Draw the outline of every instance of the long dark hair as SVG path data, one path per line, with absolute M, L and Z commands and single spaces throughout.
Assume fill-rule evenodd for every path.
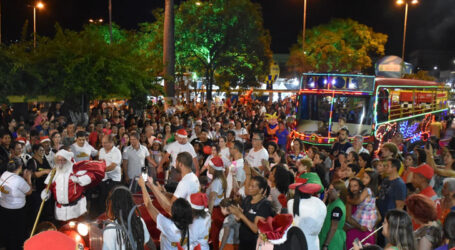
M 400 210 L 395 209 L 389 211 L 386 215 L 386 219 L 388 223 L 388 231 L 389 235 L 387 238 L 388 242 L 399 249 L 404 250 L 414 250 L 416 245 L 415 240 L 413 233 L 413 228 L 411 219 L 409 215 L 405 212 Z
M 192 210 L 191 206 L 187 200 L 182 198 L 178 198 L 173 204 L 171 209 L 172 219 L 172 220 L 176 226 L 181 232 L 181 238 L 180 243 L 183 247 L 185 240 L 185 238 L 188 237 L 187 243 L 187 247 L 189 250 L 189 241 L 190 237 L 189 232 L 189 225 L 192 224 L 193 220 Z
M 348 194 L 350 198 L 354 198 L 355 194 L 351 192 L 350 185 L 351 181 L 356 181 L 358 183 L 359 187 L 359 195 L 362 192 L 365 187 L 363 183 L 359 178 L 355 177 L 354 177 L 349 180 L 348 190 Z
M 108 205 L 107 207 L 110 211 L 116 220 L 120 223 L 129 231 L 131 231 L 134 240 L 136 244 L 136 249 L 140 250 L 144 249 L 144 233 L 143 226 L 139 212 L 137 208 L 134 209 L 137 210 L 133 214 L 131 218 L 131 228 L 129 228 L 128 221 L 128 215 L 135 205 L 130 191 L 126 188 L 122 186 L 118 186 L 113 189 L 110 193 L 106 201 L 110 207 Z M 128 238 L 127 231 L 117 229 L 117 242 L 119 246 L 125 245 L 125 249 L 129 250 L 135 248 L 131 245 L 134 244 Z
M 371 168 L 366 168 L 364 174 L 367 174 L 370 178 L 370 182 L 367 186 L 372 192 L 374 196 L 376 196 L 378 192 L 378 174 L 375 170 Z
M 300 199 L 308 199 L 312 196 L 309 194 L 300 192 L 298 188 L 295 189 L 295 190 L 293 206 L 293 216 L 295 217 L 296 215 L 299 216 L 299 212 L 300 208 L 299 203 L 300 205 Z
M 275 185 L 279 192 L 286 195 L 289 189 L 289 185 L 292 183 L 290 183 L 289 172 L 283 165 L 279 164 L 274 167 L 275 171 L 274 176 L 275 181 Z
M 214 169 L 214 180 L 216 179 L 220 179 L 222 184 L 223 191 L 223 195 L 225 195 L 227 188 L 227 181 L 225 175 L 223 171 L 217 170 Z

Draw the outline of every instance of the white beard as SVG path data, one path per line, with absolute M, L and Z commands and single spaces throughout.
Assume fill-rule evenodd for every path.
M 68 174 L 68 173 L 72 172 L 72 168 L 73 164 L 72 162 L 67 162 L 64 164 L 55 164 L 56 168 L 56 175 L 64 174 Z

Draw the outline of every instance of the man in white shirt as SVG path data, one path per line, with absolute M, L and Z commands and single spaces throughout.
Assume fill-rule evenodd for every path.
M 176 163 L 177 155 L 182 152 L 187 152 L 191 155 L 193 159 L 193 163 L 195 170 L 197 176 L 199 176 L 199 165 L 197 159 L 197 155 L 192 145 L 188 141 L 188 135 L 185 129 L 180 129 L 175 133 L 176 141 L 170 144 L 169 144 L 165 150 L 166 151 L 164 156 L 158 165 L 157 173 L 161 173 L 163 170 L 163 164 L 169 160 L 169 157 L 171 157 L 170 168 L 168 175 L 169 182 L 178 182 L 180 176 L 176 170 Z
M 102 139 L 102 144 L 103 148 L 100 149 L 99 154 L 99 160 L 104 160 L 106 163 L 106 169 L 105 176 L 102 181 L 96 188 L 100 189 L 99 190 L 99 196 L 96 200 L 96 204 L 97 206 L 96 210 L 100 213 L 105 211 L 105 201 L 111 189 L 115 186 L 120 184 L 121 178 L 121 167 L 122 155 L 120 151 L 117 147 L 114 147 L 113 136 L 111 135 L 105 135 Z
M 151 166 L 152 162 L 148 149 L 144 146 L 140 144 L 139 140 L 140 138 L 138 132 L 130 132 L 130 143 L 131 145 L 126 148 L 123 153 L 123 170 L 125 182 L 129 185 L 130 181 L 136 177 L 141 177 L 142 170 L 145 166 L 145 160 L 147 160 Z
M 358 154 L 362 153 L 366 153 L 369 154 L 369 151 L 363 147 L 364 137 L 360 135 L 356 135 L 353 140 L 352 147 L 350 147 L 346 150 L 346 154 L 348 154 L 353 151 L 357 153 Z
M 76 142 L 71 145 L 71 152 L 73 152 L 75 162 L 78 162 L 86 160 L 90 160 L 91 156 L 93 158 L 97 156 L 98 155 L 98 151 L 92 147 L 89 143 L 86 142 L 86 132 L 84 131 L 78 131 L 76 134 Z
M 200 188 L 200 184 L 197 176 L 192 172 L 193 159 L 192 155 L 187 152 L 182 152 L 177 155 L 175 162 L 175 167 L 181 172 L 182 178 L 179 182 L 176 189 L 172 195 L 168 195 L 163 193 L 163 188 L 159 186 L 154 183 L 152 178 L 149 177 L 148 182 L 148 186 L 151 190 L 153 194 L 163 209 L 171 215 L 171 209 L 173 202 L 179 198 L 183 198 L 190 201 L 190 195 L 199 192 Z
M 252 145 L 253 147 L 249 152 L 245 158 L 245 159 L 249 164 L 252 167 L 259 169 L 261 173 L 265 171 L 265 166 L 263 166 L 262 161 L 264 160 L 268 161 L 269 157 L 269 155 L 267 151 L 263 146 L 264 134 L 262 133 L 255 133 L 257 132 L 253 133 L 252 141 Z

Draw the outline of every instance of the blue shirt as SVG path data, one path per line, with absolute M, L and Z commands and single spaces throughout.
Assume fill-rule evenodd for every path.
M 396 208 L 396 200 L 405 201 L 407 193 L 406 185 L 401 178 L 397 178 L 393 180 L 389 180 L 388 178 L 383 181 L 378 195 L 377 204 L 378 208 L 383 218 L 389 210 Z
M 281 132 L 279 132 L 279 129 L 276 133 L 276 135 L 278 139 L 278 145 L 286 145 L 287 143 L 287 138 L 289 134 L 289 131 L 286 129 L 285 129 Z

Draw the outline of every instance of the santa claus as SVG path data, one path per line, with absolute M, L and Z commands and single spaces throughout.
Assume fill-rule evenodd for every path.
M 75 155 L 71 152 L 63 149 L 57 152 L 55 160 L 55 175 L 49 189 L 52 193 L 56 201 L 55 208 L 55 218 L 60 221 L 66 221 L 77 218 L 87 212 L 87 203 L 86 198 L 83 193 L 87 188 L 95 186 L 104 178 L 106 166 L 104 161 L 83 161 L 74 164 L 73 156 Z M 50 195 L 45 188 L 41 195 L 43 199 L 48 199 Z M 44 183 L 48 185 L 51 178 L 49 174 Z

